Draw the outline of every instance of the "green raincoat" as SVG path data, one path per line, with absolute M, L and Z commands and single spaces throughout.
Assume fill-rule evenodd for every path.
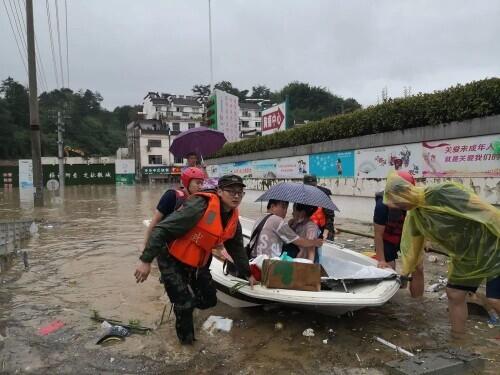
M 408 210 L 403 230 L 401 245 L 403 267 L 402 274 L 411 274 L 422 261 L 425 238 L 437 244 L 448 252 L 450 259 L 448 273 L 448 277 L 450 284 L 469 286 L 479 286 L 484 279 L 490 279 L 500 276 L 500 210 L 482 200 L 474 193 L 458 183 L 448 182 L 425 187 L 416 187 L 394 173 L 388 176 L 384 197 L 384 203 L 397 205 Z

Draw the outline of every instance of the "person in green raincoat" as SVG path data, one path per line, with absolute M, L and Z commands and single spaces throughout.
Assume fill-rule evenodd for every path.
M 395 173 L 391 173 L 388 178 L 384 195 L 384 203 L 391 207 L 407 210 L 407 215 L 403 230 L 401 248 L 403 265 L 402 274 L 407 275 L 412 273 L 423 260 L 424 241 L 427 239 L 445 249 L 450 258 L 449 262 L 447 291 L 451 327 L 453 336 L 459 336 L 464 333 L 467 317 L 466 292 L 475 292 L 482 282 L 486 279 L 486 295 L 491 306 L 500 314 L 500 210 L 482 200 L 473 192 L 458 183 L 449 182 L 422 187 L 414 186 Z

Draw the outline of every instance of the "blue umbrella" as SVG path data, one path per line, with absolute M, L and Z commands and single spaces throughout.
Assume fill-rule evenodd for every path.
M 267 201 L 272 199 L 277 200 L 303 204 L 313 206 L 339 211 L 337 207 L 325 193 L 316 187 L 299 183 L 284 182 L 274 186 L 258 198 L 256 201 Z

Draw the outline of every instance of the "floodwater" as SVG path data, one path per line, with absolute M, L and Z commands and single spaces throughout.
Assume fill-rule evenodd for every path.
M 353 315 L 334 318 L 310 312 L 279 308 L 265 310 L 261 308 L 235 309 L 221 303 L 211 310 L 195 312 L 197 342 L 191 348 L 178 345 L 175 333 L 173 316 L 168 318 L 169 304 L 164 324 L 157 327 L 167 300 L 155 269 L 145 284 L 136 284 L 133 274 L 143 241 L 144 228 L 142 221 L 150 216 L 165 186 L 139 186 L 83 186 L 66 188 L 64 198 L 46 195 L 47 207 L 34 209 L 20 202 L 18 190 L 0 193 L 0 220 L 33 218 L 40 223 L 38 234 L 21 244 L 20 250 L 28 253 L 29 270 L 25 270 L 22 257 L 14 255 L 0 275 L 0 373 L 150 374 L 167 373 L 214 374 L 267 374 L 271 373 L 300 374 L 384 374 L 383 364 L 401 356 L 373 340 L 374 334 L 415 353 L 459 347 L 480 353 L 487 360 L 486 373 L 494 374 L 500 360 L 499 349 L 500 328 L 488 328 L 485 315 L 471 315 L 467 337 L 461 344 L 449 341 L 446 301 L 438 298 L 444 292 L 426 293 L 423 300 L 412 300 L 405 290 L 400 290 L 391 301 L 382 307 L 362 310 Z M 140 324 L 154 329 L 150 335 L 133 334 L 124 341 L 102 347 L 94 344 L 102 333 L 101 326 L 90 319 L 93 309 L 102 316 L 123 321 L 140 320 Z M 210 315 L 218 315 L 235 320 L 231 332 L 209 334 L 201 329 L 202 322 Z M 427 285 L 446 273 L 445 259 L 439 255 L 437 262 L 426 265 Z M 358 250 L 370 249 L 370 240 L 340 235 L 337 241 Z M 254 218 L 260 215 L 260 206 L 247 199 L 241 206 L 242 215 Z M 339 216 L 337 221 L 345 227 L 361 231 L 370 231 L 368 225 Z M 63 322 L 63 327 L 43 337 L 37 330 L 57 320 Z M 309 327 L 314 329 L 315 337 L 303 337 L 302 332 Z M 282 330 L 274 328 L 277 322 L 282 323 Z

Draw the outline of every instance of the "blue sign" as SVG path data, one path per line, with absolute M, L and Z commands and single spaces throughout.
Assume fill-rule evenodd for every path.
M 335 152 L 316 154 L 310 155 L 310 173 L 322 178 L 341 177 L 354 177 L 354 151 L 342 151 L 340 152 Z

